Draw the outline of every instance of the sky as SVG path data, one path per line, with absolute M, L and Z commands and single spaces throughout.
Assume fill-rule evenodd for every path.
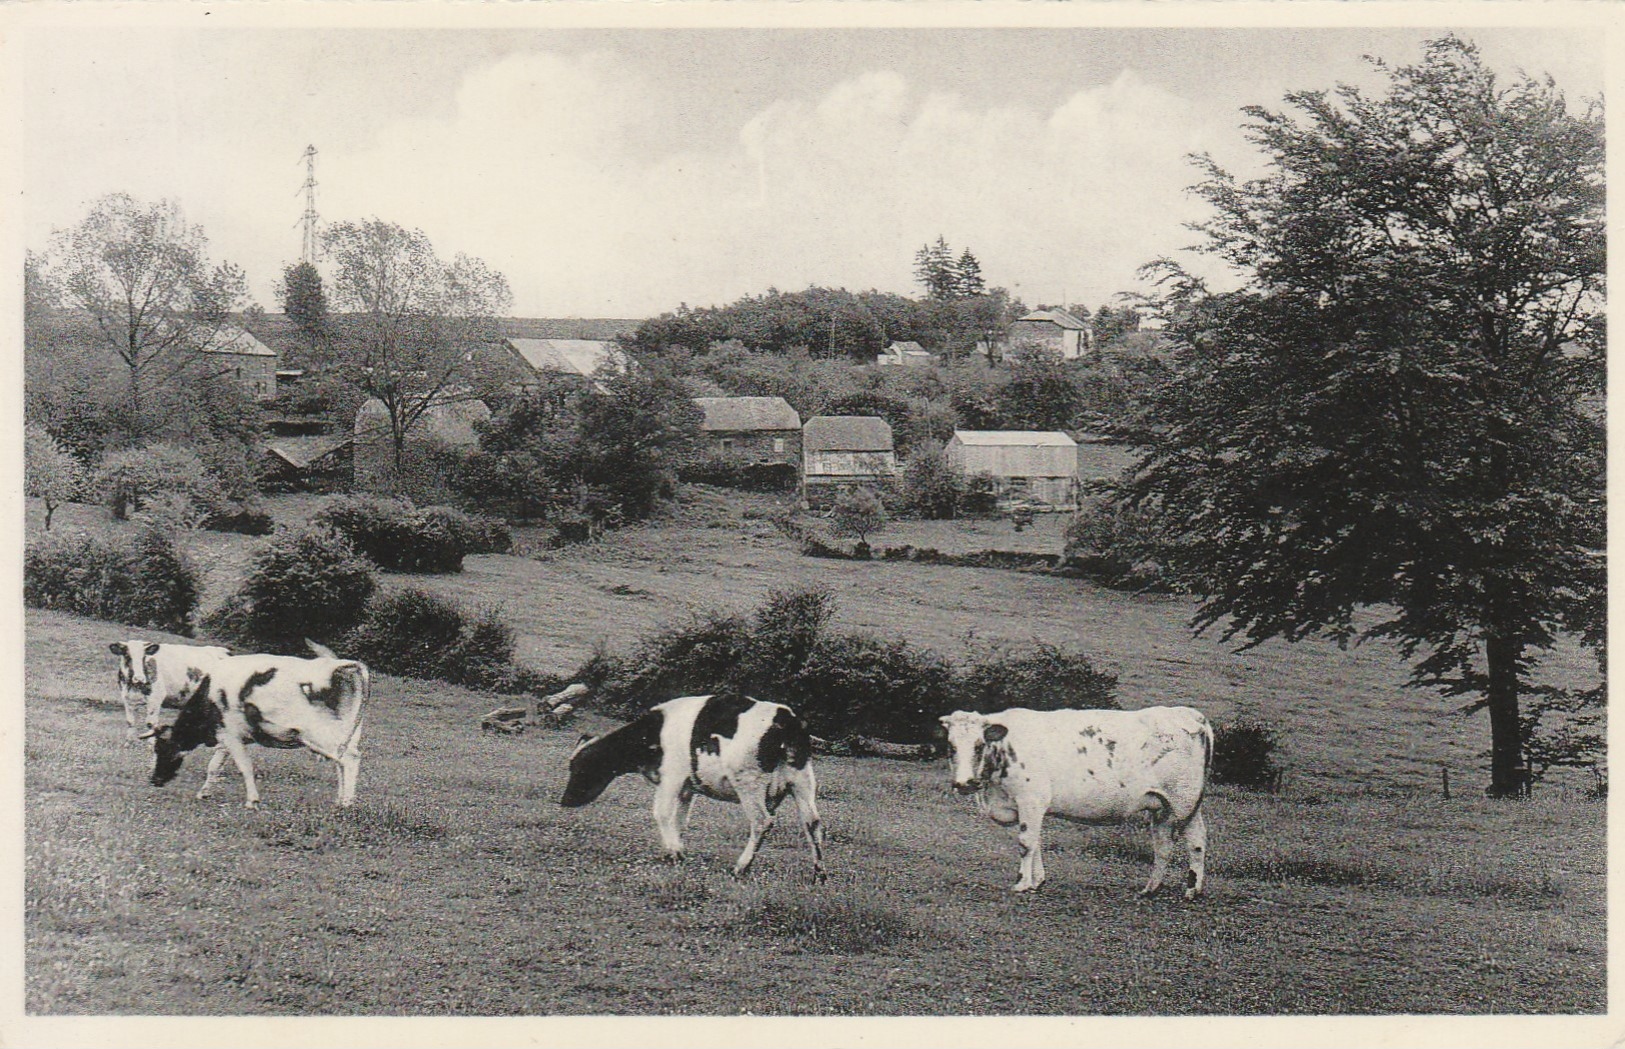
M 1135 270 L 1158 255 L 1182 256 L 1195 237 L 1183 224 L 1202 216 L 1188 154 L 1209 151 L 1227 170 L 1256 173 L 1259 158 L 1243 136 L 1241 106 L 1279 107 L 1286 91 L 1379 83 L 1362 54 L 1407 63 L 1447 27 L 1306 29 L 882 28 L 309 28 L 230 25 L 207 29 L 133 23 L 117 27 L 33 26 L 13 39 L 10 57 L 20 59 L 23 241 L 39 251 L 105 192 L 174 200 L 207 233 L 212 257 L 244 267 L 256 301 L 274 311 L 281 270 L 300 256 L 304 147 L 316 146 L 317 210 L 325 222 L 377 217 L 422 229 L 445 258 L 460 252 L 480 257 L 508 277 L 517 316 L 635 317 L 815 285 L 916 294 L 913 253 L 938 237 L 975 253 L 990 284 L 1007 287 L 1028 303 L 1098 303 L 1142 287 Z M 1553 75 L 1572 103 L 1603 91 L 1603 45 L 1599 33 L 1524 26 L 1462 29 L 1496 69 Z

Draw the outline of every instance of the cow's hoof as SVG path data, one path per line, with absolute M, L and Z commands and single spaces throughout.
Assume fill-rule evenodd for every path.
M 674 866 L 680 865 L 686 861 L 686 854 L 679 851 L 677 852 L 668 852 L 662 855 L 662 862 Z
M 1203 894 L 1202 890 L 1195 888 L 1189 888 L 1184 891 L 1184 898 L 1187 900 L 1194 900 L 1202 896 Z
M 827 881 L 827 872 L 821 869 L 819 869 L 814 871 L 813 879 L 815 884 L 825 884 Z
M 245 804 L 245 808 L 249 810 L 257 810 L 260 804 L 256 801 L 247 801 Z
M 1039 887 L 1035 884 L 1019 883 L 1012 887 L 1012 892 L 1021 893 L 1036 892 Z

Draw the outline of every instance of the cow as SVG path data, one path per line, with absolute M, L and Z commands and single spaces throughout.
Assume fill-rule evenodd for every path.
M 156 760 L 151 783 L 160 787 L 175 777 L 187 752 L 200 746 L 219 744 L 197 797 L 206 798 L 227 753 L 244 776 L 247 808 L 258 808 L 259 798 L 252 762 L 246 749 L 249 742 L 280 749 L 304 747 L 339 764 L 337 804 L 348 808 L 355 800 L 364 709 L 370 693 L 370 670 L 361 661 L 321 657 L 310 659 L 288 656 L 246 655 L 221 658 L 208 672 L 171 724 L 148 726 L 155 740 Z
M 1213 750 L 1213 732 L 1205 716 L 1190 707 L 1153 707 L 1135 711 L 1009 709 L 992 715 L 957 711 L 940 719 L 947 729 L 954 788 L 962 794 L 976 793 L 977 807 L 997 824 L 1017 826 L 1021 871 L 1014 892 L 1036 891 L 1046 878 L 1042 855 L 1042 826 L 1046 814 L 1089 824 L 1115 824 L 1150 818 L 1154 859 L 1150 878 L 1140 894 L 1148 897 L 1163 885 L 1177 834 L 1186 847 L 1189 860 L 1185 896 L 1192 899 L 1204 889 L 1207 831 L 1201 808 Z
M 177 707 L 190 696 L 214 662 L 232 654 L 230 649 L 217 646 L 200 646 L 132 640 L 110 643 L 109 650 L 120 658 L 118 684 L 127 722 L 126 745 L 135 745 L 142 737 L 141 726 L 155 719 L 161 707 Z
M 615 778 L 639 772 L 656 785 L 652 813 L 667 856 L 675 862 L 684 859 L 682 835 L 695 794 L 740 805 L 750 824 L 749 840 L 734 867 L 735 876 L 743 876 L 750 867 L 762 839 L 773 824 L 773 813 L 786 795 L 793 796 L 812 857 L 815 880 L 823 880 L 823 833 L 816 803 L 816 779 L 810 763 L 811 739 L 805 726 L 789 707 L 729 693 L 680 697 L 657 705 L 635 720 L 602 736 L 583 735 L 571 755 L 568 781 L 559 802 L 566 807 L 580 807 L 597 799 Z

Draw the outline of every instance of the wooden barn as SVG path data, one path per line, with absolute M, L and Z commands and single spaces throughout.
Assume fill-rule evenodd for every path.
M 1024 502 L 1051 509 L 1072 509 L 1076 507 L 1079 457 L 1077 443 L 1066 434 L 1058 431 L 975 431 L 957 430 L 943 451 L 947 461 L 960 475 L 988 474 L 996 480 L 1000 506 Z
M 707 453 L 744 463 L 782 462 L 793 465 L 799 464 L 801 453 L 801 421 L 797 412 L 782 397 L 740 396 L 736 397 L 696 397 L 693 402 L 705 413 L 701 428 Z
M 892 430 L 882 418 L 871 416 L 814 416 L 802 427 L 802 501 L 807 508 L 816 509 L 827 508 L 843 489 L 861 485 L 880 488 L 894 484 L 898 473 Z

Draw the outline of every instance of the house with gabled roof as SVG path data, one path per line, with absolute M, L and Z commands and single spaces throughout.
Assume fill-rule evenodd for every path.
M 874 416 L 814 416 L 802 426 L 802 503 L 809 508 L 818 509 L 831 505 L 838 494 L 848 488 L 860 486 L 883 488 L 896 484 L 898 473 L 892 430 L 884 419 Z
M 1008 345 L 1013 348 L 1023 342 L 1043 344 L 1051 347 L 1064 359 L 1075 359 L 1089 350 L 1091 344 L 1088 325 L 1065 309 L 1051 308 L 1031 311 L 1011 324 L 1007 334 Z
M 502 340 L 502 345 L 525 367 L 520 371 L 527 372 L 527 379 L 520 379 L 521 386 L 547 375 L 571 377 L 588 381 L 605 365 L 624 371 L 631 361 L 617 343 L 606 340 L 510 337 Z
M 782 462 L 797 466 L 801 455 L 801 421 L 799 415 L 787 401 L 778 396 L 720 396 L 693 398 L 694 402 L 705 415 L 701 425 L 704 449 L 709 453 L 741 463 Z
M 915 341 L 893 341 L 875 360 L 875 366 L 898 367 L 914 367 L 929 366 L 935 363 L 935 357 Z

